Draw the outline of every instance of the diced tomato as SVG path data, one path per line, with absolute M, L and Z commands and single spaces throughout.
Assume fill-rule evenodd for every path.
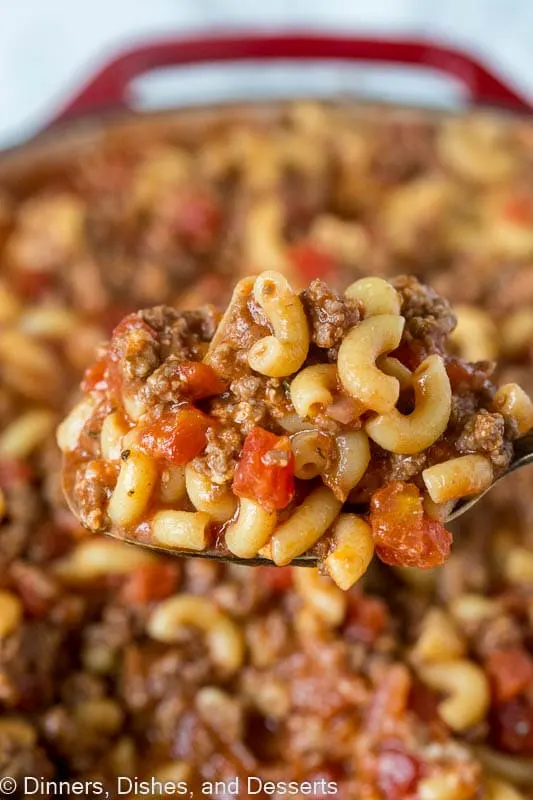
M 139 313 L 131 313 L 125 317 L 117 324 L 112 333 L 110 343 L 104 356 L 86 369 L 81 384 L 81 388 L 83 392 L 98 391 L 108 392 L 112 401 L 119 402 L 122 384 L 122 377 L 118 363 L 121 356 L 121 349 L 123 337 L 133 330 L 143 330 L 155 339 L 155 332 L 142 318 Z
M 272 567 L 267 566 L 258 568 L 259 581 L 265 585 L 271 591 L 275 594 L 283 592 L 290 588 L 293 582 L 293 575 L 291 566 L 281 567 Z
M 446 369 L 450 382 L 452 391 L 456 391 L 462 386 L 470 389 L 475 392 L 483 388 L 491 373 L 491 369 L 484 369 L 474 363 L 467 363 L 455 358 L 448 358 L 446 362 Z
M 345 637 L 352 641 L 360 641 L 366 643 L 372 643 L 384 630 L 388 621 L 388 611 L 385 603 L 378 598 L 355 592 L 348 596 L 348 608 L 344 630 Z
M 174 229 L 183 241 L 191 247 L 206 247 L 211 244 L 219 229 L 221 221 L 221 209 L 215 198 L 203 188 L 191 188 L 179 193 L 172 222 Z
M 53 282 L 53 276 L 49 271 L 25 270 L 21 269 L 13 273 L 12 282 L 17 293 L 30 300 L 37 300 L 50 288 Z
M 23 483 L 28 483 L 32 478 L 33 474 L 30 465 L 21 460 L 12 458 L 0 458 L 0 488 L 5 489 L 10 489 Z
M 441 717 L 438 710 L 441 699 L 438 693 L 431 689 L 420 680 L 414 678 L 409 698 L 409 707 L 420 720 L 427 724 L 432 726 L 432 729 L 437 728 L 441 731 L 446 731 L 446 726 Z
M 502 213 L 503 217 L 510 221 L 519 225 L 529 226 L 533 225 L 533 195 L 516 195 L 509 198 L 503 207 Z
M 421 775 L 421 765 L 419 760 L 405 751 L 399 743 L 382 749 L 378 757 L 377 782 L 380 790 L 385 800 L 403 800 L 409 794 L 415 790 Z
M 187 403 L 172 410 L 168 410 L 151 423 L 148 423 L 139 430 L 138 440 L 140 448 L 150 455 L 171 465 L 185 465 L 199 454 L 205 446 L 206 440 L 206 433 L 211 423 L 210 417 Z
M 452 541 L 452 535 L 441 523 L 428 517 L 424 512 L 420 493 L 416 485 L 397 481 L 389 484 L 372 495 L 371 502 L 370 521 L 377 554 L 384 563 L 400 566 L 415 566 L 419 568 L 431 568 L 444 563 L 450 552 Z
M 507 752 L 523 755 L 533 755 L 533 707 L 526 697 L 518 696 L 512 700 L 497 706 L 494 710 L 491 720 L 491 730 L 496 746 Z
M 316 247 L 317 246 L 309 242 L 302 241 L 294 245 L 289 249 L 288 256 L 299 276 L 304 280 L 308 282 L 316 278 L 324 278 L 331 275 L 336 270 L 336 262 L 333 256 L 329 253 Z
M 294 460 L 288 436 L 278 436 L 257 426 L 246 437 L 240 459 L 236 469 L 233 484 L 233 491 L 237 496 L 255 500 L 268 512 L 285 508 L 293 498 L 295 489 L 294 478 Z
M 428 355 L 428 353 L 422 342 L 415 340 L 403 342 L 396 350 L 392 351 L 390 355 L 396 358 L 405 366 L 412 371 L 416 370 Z
M 485 663 L 485 667 L 492 681 L 493 689 L 497 702 L 506 702 L 514 698 L 527 688 L 533 685 L 533 659 L 522 647 L 505 650 L 498 650 L 490 654 Z
M 85 393 L 93 391 L 107 391 L 107 371 L 109 360 L 105 355 L 85 369 L 81 383 L 81 390 Z
M 223 393 L 227 389 L 227 385 L 222 381 L 210 366 L 201 362 L 186 361 L 176 365 L 176 376 L 180 383 L 181 394 L 186 398 L 192 400 L 196 400 Z
M 128 575 L 120 593 L 121 600 L 125 603 L 144 605 L 153 601 L 165 599 L 175 592 L 178 584 L 180 574 L 179 565 L 163 562 L 140 566 Z
M 146 323 L 138 312 L 133 312 L 124 317 L 115 327 L 112 332 L 112 345 L 113 341 L 135 329 L 142 329 L 154 336 L 155 336 L 155 331 Z
M 388 669 L 380 681 L 376 690 L 373 694 L 367 717 L 367 730 L 374 737 L 380 737 L 383 733 L 391 728 L 391 722 L 403 719 L 408 703 L 412 682 L 411 675 L 406 665 L 399 663 L 394 663 Z

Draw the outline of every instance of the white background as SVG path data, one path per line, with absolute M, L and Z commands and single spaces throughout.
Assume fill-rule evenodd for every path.
M 261 28 L 300 27 L 371 33 L 423 34 L 469 50 L 495 66 L 500 74 L 533 99 L 533 3 L 528 0 L 369 0 L 194 0 L 23 0 L 0 0 L 0 145 L 11 143 L 36 131 L 77 85 L 104 60 L 130 41 L 158 35 L 166 36 L 202 29 Z

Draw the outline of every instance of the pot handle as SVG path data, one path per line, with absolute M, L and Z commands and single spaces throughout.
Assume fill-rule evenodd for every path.
M 444 73 L 457 79 L 467 88 L 472 104 L 504 106 L 516 111 L 530 111 L 532 107 L 530 103 L 480 62 L 457 49 L 428 41 L 413 39 L 362 38 L 342 35 L 289 32 L 267 34 L 239 32 L 147 41 L 125 50 L 102 67 L 64 106 L 53 119 L 53 123 L 81 115 L 98 113 L 107 110 L 128 107 L 129 88 L 133 79 L 154 69 L 171 66 L 223 62 L 239 62 L 253 59 L 270 60 L 337 60 L 414 65 Z

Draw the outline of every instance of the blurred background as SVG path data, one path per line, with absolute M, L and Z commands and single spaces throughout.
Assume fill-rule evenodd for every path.
M 0 6 L 0 146 L 4 146 L 29 135 L 40 127 L 83 80 L 104 60 L 133 41 L 153 36 L 167 36 L 200 30 L 300 28 L 409 36 L 421 35 L 460 47 L 483 58 L 533 100 L 533 59 L 531 55 L 531 31 L 533 27 L 533 4 L 527 0 L 366 0 L 291 0 L 270 0 L 266 3 L 244 3 L 237 0 L 154 0 L 136 4 L 128 0 L 93 0 L 89 3 L 73 3 L 66 0 L 4 0 Z M 240 75 L 216 71 L 180 82 L 165 76 L 137 90 L 143 103 L 167 105 L 175 101 L 194 102 L 203 92 L 216 98 L 222 85 L 230 94 L 248 93 L 253 76 L 250 70 Z M 331 66 L 327 75 L 296 70 L 292 78 L 288 73 L 269 74 L 263 90 L 266 94 L 300 92 L 307 81 L 315 92 L 332 88 L 348 92 L 360 80 L 341 67 Z M 441 103 L 447 93 L 430 82 L 422 91 L 424 102 L 432 98 Z M 369 90 L 374 89 L 376 81 L 385 94 L 395 91 L 381 73 L 361 81 L 370 81 Z M 407 94 L 417 92 L 407 78 Z

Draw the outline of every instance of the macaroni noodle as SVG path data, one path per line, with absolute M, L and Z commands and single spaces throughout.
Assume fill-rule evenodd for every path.
M 370 420 L 366 423 L 365 429 L 370 437 L 384 449 L 395 453 L 408 455 L 418 453 L 427 448 L 437 440 L 445 431 L 449 421 L 451 410 L 451 388 L 442 357 L 433 354 L 423 361 L 413 375 L 413 383 L 415 398 L 415 409 L 410 415 L 403 415 L 397 409 L 393 409 Z
M 351 284 L 345 291 L 345 295 L 348 299 L 356 301 L 362 304 L 365 319 L 379 315 L 399 315 L 401 307 L 400 299 L 398 293 L 390 283 L 382 278 L 374 277 L 366 277 L 358 280 Z
M 157 467 L 154 460 L 140 452 L 131 450 L 126 460 L 122 464 L 115 488 L 109 502 L 108 511 L 111 522 L 120 526 L 126 526 L 136 521 L 142 514 L 147 506 L 155 486 L 158 475 Z
M 466 455 L 437 464 L 424 470 L 422 476 L 425 485 L 431 499 L 436 503 L 443 503 L 469 495 L 480 493 L 491 485 L 493 478 L 493 472 L 491 463 L 489 459 L 480 455 Z
M 273 328 L 274 335 L 265 337 L 254 344 L 248 355 L 249 366 L 256 371 L 271 377 L 284 377 L 297 371 L 302 365 L 307 355 L 309 344 L 309 333 L 307 320 L 300 300 L 283 276 L 275 272 L 268 271 L 263 273 L 255 280 L 253 292 L 256 302 L 261 306 Z
M 209 515 L 202 511 L 193 512 L 169 510 L 165 510 L 155 513 L 151 523 L 151 530 L 156 543 L 170 548 L 200 551 L 206 549 L 208 543 L 207 530 L 211 519 Z
M 184 627 L 195 627 L 205 634 L 213 662 L 227 674 L 232 674 L 241 666 L 244 656 L 244 640 L 239 627 L 211 601 L 202 597 L 184 594 L 162 601 L 155 609 L 147 621 L 147 632 L 156 641 L 167 643 L 179 642 Z
M 275 528 L 277 519 L 276 513 L 267 511 L 254 501 L 242 498 L 239 503 L 238 514 L 237 518 L 228 525 L 225 530 L 225 541 L 229 551 L 242 558 L 254 558 L 269 540 Z
M 347 392 L 367 408 L 382 414 L 394 408 L 399 396 L 400 387 L 397 379 L 382 372 L 376 365 L 376 358 L 393 350 L 399 346 L 405 321 L 402 317 L 388 314 L 376 316 L 365 320 L 350 330 L 341 343 L 338 355 L 338 371 L 340 380 Z
M 325 566 L 328 573 L 342 590 L 347 590 L 362 577 L 368 568 L 374 553 L 374 545 L 370 527 L 365 521 L 353 514 L 341 514 L 332 528 L 332 538 L 333 546 L 325 561 Z
M 295 510 L 289 518 L 277 528 L 271 540 L 272 548 L 272 559 L 277 566 L 284 566 L 298 556 L 306 552 L 321 537 L 334 521 L 342 506 L 341 501 L 337 500 L 331 490 L 323 486 L 312 491 Z

